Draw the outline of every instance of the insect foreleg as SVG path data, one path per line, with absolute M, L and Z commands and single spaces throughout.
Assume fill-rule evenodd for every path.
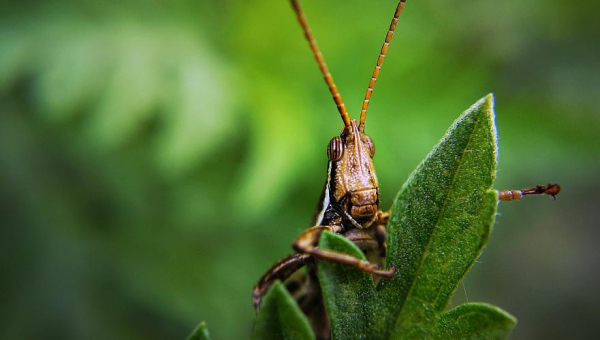
M 316 226 L 307 230 L 300 235 L 293 244 L 294 249 L 299 252 L 306 253 L 318 258 L 354 267 L 364 272 L 380 276 L 389 278 L 393 277 L 395 270 L 394 268 L 387 270 L 378 269 L 378 266 L 367 261 L 359 259 L 349 255 L 328 250 L 323 250 L 318 248 L 317 245 L 321 235 L 324 230 L 330 230 L 334 231 L 332 226 Z
M 275 280 L 279 280 L 284 281 L 288 278 L 295 272 L 307 264 L 313 258 L 309 255 L 296 253 L 283 258 L 270 268 L 254 287 L 253 292 L 253 301 L 255 309 L 258 310 L 261 303 L 262 297 Z
M 377 218 L 376 223 L 384 226 L 388 224 L 391 209 L 385 212 L 381 211 L 379 211 L 377 213 Z

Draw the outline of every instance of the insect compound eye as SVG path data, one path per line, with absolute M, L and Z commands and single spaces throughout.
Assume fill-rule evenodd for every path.
M 375 151 L 375 146 L 373 142 L 370 137 L 366 136 L 365 137 L 365 142 L 368 148 L 371 158 L 374 157 Z
M 328 145 L 327 152 L 328 159 L 331 161 L 337 161 L 342 158 L 343 151 L 343 147 L 342 140 L 340 136 L 336 136 L 331 139 Z

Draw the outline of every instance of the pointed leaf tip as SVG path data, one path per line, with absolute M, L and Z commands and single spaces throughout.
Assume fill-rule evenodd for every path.
M 199 323 L 199 324 L 196 328 L 189 336 L 186 340 L 210 340 L 210 338 L 206 325 L 207 324 L 203 321 Z
M 276 281 L 268 291 L 263 298 L 262 305 L 255 321 L 252 339 L 269 340 L 287 339 L 292 340 L 298 339 L 303 340 L 312 340 L 314 337 L 312 330 L 306 317 L 302 312 L 294 299 L 285 288 L 281 282 Z

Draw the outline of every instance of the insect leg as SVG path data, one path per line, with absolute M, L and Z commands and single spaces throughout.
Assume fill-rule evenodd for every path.
M 377 215 L 377 219 L 376 223 L 384 226 L 388 224 L 391 209 L 390 209 L 385 212 L 381 211 L 378 211 Z
M 323 250 L 316 247 L 323 231 L 333 229 L 329 226 L 315 226 L 302 233 L 296 240 L 293 245 L 293 247 L 296 251 L 310 254 L 318 258 L 351 266 L 368 273 L 389 278 L 393 277 L 395 273 L 395 268 L 391 268 L 388 270 L 384 270 L 378 269 L 377 265 L 371 263 L 367 261 L 361 260 L 349 255 L 327 250 Z
M 379 246 L 379 252 L 380 256 L 382 259 L 386 257 L 387 245 L 386 240 L 387 234 L 385 226 L 385 224 L 377 224 L 375 227 L 375 238 Z M 388 212 L 388 216 L 389 218 L 389 214 Z
M 529 195 L 540 195 L 544 194 L 552 196 L 553 198 L 560 193 L 561 187 L 557 184 L 548 184 L 546 185 L 539 185 L 518 190 L 511 190 L 499 191 L 499 201 L 512 201 L 521 199 L 522 196 Z
M 311 256 L 307 254 L 301 254 L 297 253 L 288 256 L 280 260 L 267 271 L 254 287 L 253 292 L 253 301 L 255 309 L 258 311 L 263 296 L 274 281 L 279 280 L 283 281 L 292 275 L 292 274 L 312 260 Z

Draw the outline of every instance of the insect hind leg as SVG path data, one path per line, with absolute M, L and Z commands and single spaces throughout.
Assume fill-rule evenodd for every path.
M 305 254 L 295 253 L 284 258 L 279 261 L 268 270 L 254 287 L 253 292 L 253 301 L 255 309 L 258 311 L 262 300 L 262 297 L 275 280 L 285 281 L 288 278 L 296 271 L 304 266 L 309 262 L 313 260 L 310 254 Z

